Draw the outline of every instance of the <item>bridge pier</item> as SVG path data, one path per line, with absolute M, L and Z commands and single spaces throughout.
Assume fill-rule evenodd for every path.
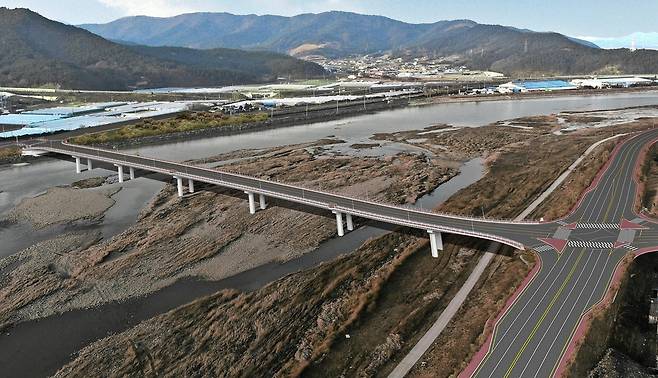
M 255 197 L 253 192 L 245 191 L 245 192 L 248 196 L 249 204 L 249 208 L 250 214 L 255 214 L 256 212 L 256 208 Z
M 194 181 L 192 179 L 188 179 L 188 189 L 190 193 L 194 193 L 195 191 L 194 185 Z
M 267 206 L 266 202 L 265 197 L 263 194 L 259 194 L 259 202 L 260 208 L 261 210 L 265 210 Z
M 179 197 L 183 197 L 184 193 L 183 186 L 183 178 L 178 176 L 172 176 L 176 179 L 177 183 L 177 189 L 178 195 Z
M 338 211 L 334 211 L 333 213 L 334 213 L 336 217 L 337 229 L 337 233 L 339 237 L 345 236 L 344 235 L 343 220 L 343 215 L 342 213 Z
M 135 171 L 133 167 L 129 167 L 129 176 L 130 180 L 134 180 L 135 178 Z
M 426 231 L 428 232 L 430 240 L 431 253 L 432 257 L 437 258 L 438 256 L 438 250 L 443 250 L 443 245 L 441 233 L 436 231 L 430 230 Z
M 116 165 L 116 166 L 118 170 L 118 181 L 119 183 L 123 183 L 124 181 L 124 173 L 123 166 L 119 165 Z
M 348 213 L 346 213 L 346 220 L 347 230 L 349 231 L 353 231 L 354 229 L 352 218 L 352 215 Z
M 80 157 L 74 156 L 76 167 L 76 173 L 78 174 L 82 172 L 81 167 L 81 161 Z
M 90 158 L 87 158 L 87 169 L 88 171 L 93 170 L 92 161 Z

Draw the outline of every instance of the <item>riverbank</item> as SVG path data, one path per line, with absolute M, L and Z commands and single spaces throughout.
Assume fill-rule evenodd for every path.
M 651 86 L 645 87 L 618 88 L 596 89 L 583 89 L 556 91 L 533 92 L 510 94 L 481 95 L 471 96 L 440 96 L 428 98 L 414 104 L 423 106 L 444 103 L 479 102 L 517 100 L 523 100 L 543 98 L 553 98 L 579 96 L 595 96 L 626 93 L 630 93 L 653 92 L 658 91 L 658 87 Z
M 399 108 L 407 106 L 411 97 L 399 97 L 387 100 L 379 99 L 371 99 L 365 102 L 357 100 L 333 104 L 324 104 L 307 106 L 299 106 L 277 110 L 270 113 L 248 113 L 227 117 L 219 123 L 215 120 L 226 117 L 219 113 L 193 112 L 185 113 L 169 120 L 146 120 L 133 125 L 97 132 L 90 129 L 90 133 L 72 138 L 74 143 L 122 148 L 126 148 L 146 145 L 232 135 L 304 124 L 311 122 L 320 122 L 340 119 L 357 115 L 371 114 L 378 111 Z M 193 124 L 195 127 L 185 127 L 185 124 Z M 67 133 L 61 136 L 66 137 Z
M 255 122 L 238 122 L 226 124 L 221 127 L 213 127 L 211 123 L 204 127 L 181 131 L 174 128 L 152 135 L 130 135 L 129 128 L 148 128 L 170 122 L 167 120 L 153 120 L 110 130 L 96 132 L 89 130 L 94 137 L 88 137 L 80 136 L 76 137 L 76 143 L 126 148 L 170 142 L 239 134 L 249 132 L 292 126 L 314 122 L 336 120 L 359 115 L 371 114 L 375 112 L 410 106 L 428 106 L 432 105 L 456 103 L 528 100 L 529 99 L 570 97 L 577 96 L 597 96 L 613 94 L 656 92 L 658 88 L 648 87 L 646 88 L 612 88 L 604 90 L 582 90 L 551 92 L 538 92 L 510 95 L 480 96 L 443 96 L 428 98 L 418 95 L 407 97 L 390 98 L 387 102 L 381 99 L 357 100 L 338 103 L 322 104 L 278 109 L 271 112 L 266 120 Z M 185 119 L 190 115 L 183 115 Z M 62 134 L 64 138 L 68 134 Z
M 512 153 L 518 144 L 525 139 L 536 140 L 540 140 L 542 139 L 537 139 L 539 135 L 543 135 L 549 131 L 539 129 L 534 131 L 529 131 L 526 129 L 510 128 L 514 133 L 518 132 L 519 134 L 508 140 L 509 145 L 504 145 L 502 146 L 495 143 L 500 137 L 494 131 L 500 131 L 500 129 L 496 129 L 496 127 L 489 127 L 486 132 L 475 133 L 466 135 L 463 140 L 460 140 L 458 136 L 449 136 L 456 141 L 450 146 L 454 146 L 454 150 L 446 151 L 440 148 L 436 148 L 435 151 L 441 153 L 440 157 L 446 158 L 446 156 L 459 156 L 463 157 L 472 156 L 480 156 L 484 154 L 491 157 L 490 163 L 494 163 L 496 161 L 495 156 L 501 156 L 506 152 Z M 183 231 L 177 238 L 181 236 L 184 238 L 185 233 L 189 230 L 194 231 L 198 230 L 202 226 L 209 222 L 211 227 L 207 227 L 208 231 L 212 230 L 215 234 L 209 236 L 212 237 L 217 237 L 217 231 L 221 228 L 215 223 L 215 219 L 211 217 L 206 219 L 204 218 L 195 218 L 190 220 L 183 214 L 187 211 L 183 208 L 179 209 L 175 209 L 176 202 L 167 203 L 169 197 L 165 196 L 162 204 L 158 205 L 157 210 L 154 212 L 163 219 L 155 227 L 160 227 L 160 231 L 169 233 L 170 228 L 167 228 L 171 222 L 177 223 L 182 218 L 181 222 Z M 228 154 L 222 157 L 225 160 L 219 159 L 224 162 L 228 159 L 234 159 L 239 158 L 245 160 L 251 160 L 251 162 L 246 164 L 252 164 L 251 169 L 256 174 L 261 174 L 260 168 L 260 164 L 257 160 L 251 159 L 252 157 L 259 156 L 262 161 L 272 162 L 272 164 L 275 164 L 274 160 L 278 154 L 277 149 L 271 150 L 245 151 L 235 154 Z M 182 253 L 192 245 L 196 245 L 197 239 L 184 239 L 180 244 L 176 240 L 166 239 L 158 246 L 166 251 L 169 251 L 172 244 L 174 247 L 174 252 L 176 258 L 180 258 Z M 139 246 L 139 242 L 132 245 L 130 244 L 118 244 L 116 247 L 127 248 L 128 254 L 122 254 L 122 250 L 119 248 L 116 253 L 112 253 L 104 260 L 98 264 L 99 268 L 97 269 L 102 269 L 108 261 L 120 260 L 127 257 L 129 255 L 134 251 L 135 246 Z M 329 149 L 333 147 L 334 143 L 323 143 L 322 145 L 316 146 L 308 146 L 304 149 L 310 153 L 313 151 L 323 149 Z M 144 243 L 155 243 L 156 235 L 149 235 L 148 230 L 142 230 L 140 236 L 139 240 L 146 239 Z M 103 283 L 102 289 L 99 289 L 99 296 L 110 294 L 115 289 L 113 286 Z M 145 254 L 140 257 L 146 259 L 152 258 L 154 259 L 160 259 L 156 251 L 144 250 Z M 468 263 L 462 264 L 450 265 L 458 268 L 460 274 L 468 275 Z M 508 257 L 501 257 L 501 258 L 505 264 L 510 264 L 513 262 L 522 262 L 521 258 Z M 343 169 L 350 169 L 348 164 L 347 166 L 344 165 L 338 166 L 328 165 L 332 171 L 340 172 Z M 458 256 L 461 252 L 464 256 L 464 262 L 472 261 L 473 256 L 468 254 L 472 252 L 462 251 L 460 252 L 456 252 Z M 284 165 L 277 168 L 287 172 L 289 166 L 296 166 L 294 158 L 290 163 L 285 163 L 291 165 Z M 257 215 L 262 217 L 260 221 L 264 222 L 268 219 L 266 215 L 267 211 L 274 210 L 270 208 L 265 212 Z M 501 285 L 501 286 L 495 290 L 502 290 L 502 292 L 509 289 L 515 285 L 513 283 L 508 286 Z M 258 249 L 258 251 L 248 257 L 255 257 L 257 258 L 263 255 L 263 249 Z M 165 271 L 166 278 L 172 278 L 172 275 L 178 274 L 178 271 Z M 220 208 L 218 211 L 212 211 L 207 214 L 220 216 L 223 211 L 225 210 Z M 442 271 L 438 272 L 432 272 L 431 276 L 440 276 L 447 273 L 447 271 Z M 479 329 L 468 326 L 468 329 L 474 331 L 476 339 L 479 334 Z M 465 146 L 470 146 L 467 152 L 459 152 L 458 149 Z M 180 291 L 186 291 L 191 285 L 182 284 Z M 453 262 L 458 260 L 452 252 L 450 255 L 449 261 Z M 555 138 L 564 138 L 561 140 L 571 140 L 571 136 L 555 136 Z M 332 220 L 328 220 L 329 228 L 332 233 L 334 228 Z M 282 234 L 289 233 L 290 228 L 277 230 Z M 139 260 L 137 259 L 133 261 L 126 261 L 125 264 L 128 267 Z M 114 328 L 107 332 L 117 332 L 125 328 Z M 318 184 L 322 183 L 324 186 L 324 181 L 321 177 L 316 179 Z M 239 208 L 246 212 L 244 205 L 240 200 Z M 119 327 L 126 327 L 122 324 L 134 324 L 132 319 L 130 323 L 122 322 Z M 465 212 L 472 211 L 477 211 L 477 208 L 464 209 Z M 532 144 L 525 145 L 521 144 L 522 148 L 531 148 Z M 412 187 L 410 192 L 415 193 L 419 187 L 414 188 Z M 234 212 L 229 211 L 226 213 L 230 216 L 234 216 Z M 276 269 L 277 265 L 267 265 L 272 269 Z M 458 134 L 462 131 L 457 130 L 453 130 L 453 134 Z M 76 333 L 84 333 L 85 331 L 79 328 Z M 456 241 L 452 243 L 460 246 L 461 241 Z M 481 137 L 489 135 L 486 140 L 480 140 Z M 102 279 L 106 280 L 110 280 L 113 278 L 109 276 Z M 115 304 L 110 296 L 108 304 L 109 303 Z M 39 333 L 42 334 L 47 333 L 48 329 L 46 329 Z M 214 197 L 210 199 L 217 202 L 219 197 L 215 198 Z M 491 298 L 497 298 L 492 294 L 487 292 L 487 295 L 491 295 Z M 381 156 L 371 160 L 382 160 Z M 391 344 L 395 344 L 395 338 L 392 338 Z M 420 134 L 429 130 L 419 130 Z M 268 254 L 272 252 L 267 247 L 266 250 Z M 184 278 L 176 281 L 178 283 L 184 281 Z M 250 239 L 252 235 L 248 235 L 245 239 Z M 446 294 L 445 300 L 448 300 L 449 294 Z M 379 346 L 387 342 L 384 339 Z M 401 169 L 406 169 L 410 167 L 402 166 Z M 434 288 L 434 281 L 429 286 Z M 104 333 L 100 333 L 97 337 L 103 336 Z M 326 159 L 328 160 L 333 160 L 333 152 L 331 153 L 332 159 Z M 221 251 L 211 252 L 212 253 L 222 253 Z M 369 172 L 363 172 L 363 175 L 367 175 Z M 423 256 L 423 251 L 417 256 Z M 200 195 L 196 195 L 195 197 L 189 197 L 191 198 L 200 197 Z M 289 180 L 289 178 L 284 177 L 283 180 Z M 203 257 L 201 257 L 201 262 L 205 261 Z M 489 287 L 489 282 L 487 282 L 485 286 Z M 484 314 L 480 312 L 478 316 L 482 316 Z M 447 285 L 455 282 L 446 282 Z M 431 305 L 436 302 L 427 302 Z M 501 268 L 500 272 L 504 272 L 505 270 Z M 293 226 L 299 224 L 293 222 Z M 259 226 L 255 229 L 260 231 L 260 230 Z M 169 310 L 169 308 L 165 308 L 163 311 Z M 353 234 L 348 234 L 346 238 L 350 236 Z M 93 322 L 90 322 L 91 326 L 93 327 Z M 403 197 L 401 196 L 397 196 L 398 199 Z M 395 253 L 389 250 L 388 253 Z M 517 276 L 522 277 L 523 273 Z M 70 314 L 74 312 L 70 311 L 67 313 Z M 170 198 L 174 195 L 170 193 Z M 192 209 L 197 209 L 197 207 L 192 207 Z M 494 305 L 499 302 L 494 301 Z M 11 342 L 7 346 L 11 347 Z M 422 163 L 421 165 L 426 165 L 426 163 Z M 155 244 L 153 248 L 158 247 Z M 62 365 L 60 363 L 56 368 Z M 86 342 L 90 341 L 96 339 L 91 339 Z M 364 195 L 363 191 L 360 195 Z M 188 206 L 183 204 L 180 206 Z M 203 212 L 202 208 L 199 212 Z M 177 225 L 175 229 L 179 229 Z M 265 237 L 269 237 L 266 233 Z M 309 254 L 303 256 L 311 256 Z M 464 267 L 462 271 L 460 267 Z M 406 341 L 406 337 L 402 339 Z M 413 145 L 413 142 L 408 143 Z M 137 238 L 132 239 L 137 241 Z M 240 164 L 244 163 L 242 160 Z M 236 167 L 237 163 L 233 165 Z M 527 259 L 526 259 L 526 261 L 532 261 Z M 47 319 L 54 319 L 52 317 Z M 231 223 L 229 222 L 222 222 L 225 223 Z M 362 167 L 366 171 L 368 170 Z M 369 194 L 367 191 L 365 194 Z M 239 220 L 241 218 L 235 218 Z M 186 258 L 184 255 L 182 258 Z M 265 272 L 261 272 L 263 275 Z M 414 333 L 410 331 L 410 334 Z M 231 222 L 233 222 L 232 217 Z M 149 317 L 153 315 L 152 313 Z M 153 255 L 152 257 L 148 256 Z M 408 282 L 412 281 L 403 281 Z
M 258 124 L 266 121 L 268 117 L 267 113 L 259 112 L 249 113 L 234 115 L 225 115 L 221 113 L 201 112 L 185 112 L 173 118 L 158 120 L 153 120 L 149 119 L 143 120 L 133 125 L 125 126 L 113 130 L 82 135 L 70 139 L 71 142 L 83 145 L 98 145 L 119 142 L 134 139 L 159 137 L 166 134 L 192 133 L 207 129 L 220 129 L 232 127 L 239 127 L 245 124 Z
M 182 372 L 193 364 L 209 372 L 256 369 L 274 374 L 318 374 L 329 371 L 336 374 L 357 374 L 380 371 L 400 358 L 426 323 L 420 320 L 435 317 L 459 287 L 459 279 L 465 279 L 482 247 L 466 247 L 467 240 L 452 238 L 446 242 L 446 264 L 412 263 L 415 259 L 426 259 L 426 241 L 393 233 L 374 240 L 355 253 L 307 271 L 300 272 L 250 293 L 222 292 L 141 324 L 131 330 L 100 341 L 83 350 L 77 359 L 60 372 L 63 376 L 70 374 L 94 374 L 101 366 L 117 374 L 158 373 L 157 367 L 165 365 Z M 463 191 L 443 207 L 448 211 L 471 214 L 485 204 L 488 211 L 501 216 L 519 210 L 512 207 L 530 200 L 548 184 L 533 178 L 539 175 L 550 183 L 551 175 L 558 175 L 598 137 L 599 130 L 587 130 L 575 135 L 561 136 L 539 128 L 533 131 L 513 128 L 510 138 L 496 146 L 498 127 L 480 128 L 463 137 L 471 141 L 479 133 L 480 139 L 459 156 L 484 153 L 491 157 L 488 175 L 476 184 L 477 189 Z M 503 252 L 487 277 L 500 283 L 485 281 L 471 300 L 483 306 L 468 306 L 466 315 L 448 330 L 445 337 L 469 341 L 453 347 L 448 357 L 443 348 L 432 349 L 425 360 L 438 361 L 430 370 L 445 372 L 446 376 L 458 372 L 462 364 L 478 347 L 487 317 L 496 314 L 533 265 L 533 255 L 520 256 Z M 201 360 L 191 352 L 184 357 L 169 348 L 172 338 L 183 341 L 183 350 L 195 350 L 209 335 L 197 331 L 196 324 L 205 324 L 201 329 L 223 329 L 220 333 L 213 333 L 211 354 Z M 496 192 L 520 195 L 525 198 L 506 206 L 507 199 L 488 196 L 478 201 L 482 192 L 492 181 L 501 186 Z M 511 165 L 515 158 L 531 162 L 526 169 L 507 180 L 500 176 L 509 176 L 509 170 L 503 168 Z M 248 365 L 243 349 L 269 351 L 268 355 L 258 356 L 259 366 Z M 233 319 L 238 307 L 242 313 L 236 330 L 222 328 L 223 319 Z M 449 276 L 451 270 L 459 273 L 459 277 L 445 282 L 423 282 L 424 277 Z M 434 271 L 418 275 L 418 282 L 411 281 L 409 272 L 422 270 L 423 266 Z M 148 354 L 156 364 L 149 367 L 137 363 Z M 534 162 L 551 155 L 553 164 L 534 166 Z M 303 296 L 307 304 L 301 311 L 295 302 Z M 259 324 L 257 333 L 245 327 L 252 322 Z M 536 138 L 543 141 L 544 149 L 537 149 Z M 574 148 L 561 146 L 567 137 Z M 461 137 L 440 135 L 443 140 Z M 153 342 L 153 334 L 163 335 Z M 403 282 L 393 277 L 406 277 Z M 418 296 L 412 301 L 411 292 Z M 485 142 L 480 140 L 489 132 Z M 401 305 L 401 294 L 406 300 Z M 260 323 L 257 319 L 270 319 Z M 274 344 L 287 347 L 275 348 Z
M 61 266 L 66 275 L 29 275 L 32 285 L 24 286 L 27 271 L 44 271 L 32 265 L 26 257 L 9 257 L 11 264 L 19 264 L 7 276 L 0 297 L 7 304 L 0 312 L 5 323 L 9 324 L 50 315 L 59 312 L 88 307 L 150 293 L 185 277 L 200 277 L 216 280 L 274 261 L 286 261 L 312 251 L 322 242 L 336 234 L 332 218 L 296 210 L 296 206 L 278 202 L 272 203 L 267 211 L 250 216 L 239 194 L 223 190 L 201 191 L 182 200 L 175 196 L 173 186 L 169 185 L 155 197 L 139 217 L 138 223 L 114 238 L 85 248 L 73 244 L 70 251 L 59 251 L 48 265 Z M 322 140 L 314 143 L 287 146 L 259 152 L 258 156 L 227 164 L 222 168 L 277 180 L 364 196 L 394 203 L 408 203 L 456 175 L 457 171 L 440 161 L 429 159 L 421 155 L 401 154 L 383 159 L 373 158 L 333 157 L 327 160 L 323 155 L 326 148 L 341 141 Z M 109 204 L 92 196 L 108 189 L 102 187 L 96 189 L 74 190 L 54 189 L 45 195 L 24 201 L 11 212 L 10 218 L 28 219 L 41 227 L 70 220 L 98 216 Z M 49 244 L 37 244 L 29 249 L 27 256 L 40 255 Z M 222 161 L 236 155 L 228 154 L 211 160 Z M 295 230 L 295 238 L 290 238 L 290 229 Z
M 90 221 L 97 221 L 115 202 L 111 197 L 119 191 L 120 187 L 103 190 L 79 190 L 71 188 L 64 188 L 54 187 L 42 195 L 24 200 L 9 213 L 7 220 L 15 222 L 28 222 L 37 229 L 55 225 L 85 220 Z

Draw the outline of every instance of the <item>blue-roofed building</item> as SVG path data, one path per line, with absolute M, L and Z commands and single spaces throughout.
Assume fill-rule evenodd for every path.
M 29 127 L 31 125 L 43 122 L 51 121 L 56 120 L 61 118 L 61 116 L 54 115 L 40 114 L 28 114 L 23 113 L 19 114 L 10 114 L 0 115 L 0 125 L 16 125 L 25 126 Z
M 560 80 L 547 80 L 545 81 L 523 81 L 516 83 L 520 86 L 523 87 L 528 91 L 540 91 L 563 90 L 576 89 L 578 87 L 566 81 Z
M 545 91 L 566 90 L 577 89 L 577 86 L 566 81 L 560 80 L 544 80 L 542 81 L 523 81 L 511 82 L 503 84 L 498 87 L 498 91 L 501 93 L 520 93 L 538 91 Z

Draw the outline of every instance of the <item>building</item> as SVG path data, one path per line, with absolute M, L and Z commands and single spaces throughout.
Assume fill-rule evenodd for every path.
M 521 93 L 541 91 L 569 90 L 578 88 L 576 85 L 562 80 L 546 80 L 542 81 L 526 81 L 510 82 L 500 85 L 497 89 L 499 93 Z

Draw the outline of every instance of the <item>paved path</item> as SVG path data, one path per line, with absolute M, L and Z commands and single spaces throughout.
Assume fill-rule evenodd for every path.
M 431 327 L 388 376 L 390 378 L 401 378 L 407 375 L 407 374 L 430 347 L 452 319 L 462 305 L 470 292 L 474 287 L 499 248 L 501 244 L 492 242 L 485 253 L 478 262 L 473 271 L 445 309 Z
M 542 268 L 532 281 L 496 324 L 492 338 L 484 347 L 483 360 L 474 360 L 462 376 L 485 377 L 551 377 L 565 364 L 565 351 L 573 346 L 573 336 L 584 314 L 604 297 L 620 260 L 634 250 L 658 250 L 658 225 L 647 221 L 634 212 L 637 185 L 633 177 L 639 164 L 638 157 L 643 148 L 658 139 L 658 130 L 654 129 L 631 138 L 616 149 L 606 168 L 596 179 L 575 211 L 565 219 L 560 222 L 554 233 L 546 238 L 554 247 L 537 249 L 542 262 Z M 610 228 L 607 224 L 614 224 L 618 227 Z
M 401 378 L 407 375 L 408 373 L 430 347 L 442 332 L 456 314 L 458 310 L 464 303 L 468 295 L 484 272 L 489 263 L 500 246 L 498 243 L 492 242 L 487 250 L 480 259 L 478 263 L 456 295 L 451 300 L 446 308 L 432 326 L 402 360 L 389 375 L 388 378 Z M 606 142 L 628 134 L 620 134 L 601 140 L 593 144 L 577 159 L 534 201 L 514 220 L 520 221 L 524 219 L 536 209 L 550 194 L 554 192 L 583 160 L 587 156 L 597 147 Z
M 658 130 L 654 129 L 637 135 L 617 147 L 606 168 L 594 181 L 573 213 L 564 219 L 553 223 L 537 223 L 473 218 L 426 212 L 339 195 L 212 169 L 197 167 L 185 164 L 50 141 L 34 146 L 46 151 L 92 159 L 142 170 L 171 175 L 282 199 L 332 211 L 336 211 L 388 223 L 417 228 L 477 237 L 523 249 L 527 247 L 537 250 L 543 267 L 496 324 L 492 338 L 486 346 L 483 360 L 475 360 L 463 374 L 481 377 L 549 377 L 558 369 L 582 316 L 594 305 L 602 300 L 620 260 L 631 251 L 646 252 L 658 249 L 658 225 L 639 217 L 634 211 L 637 187 L 634 175 L 639 163 L 638 156 L 645 146 L 658 139 Z

